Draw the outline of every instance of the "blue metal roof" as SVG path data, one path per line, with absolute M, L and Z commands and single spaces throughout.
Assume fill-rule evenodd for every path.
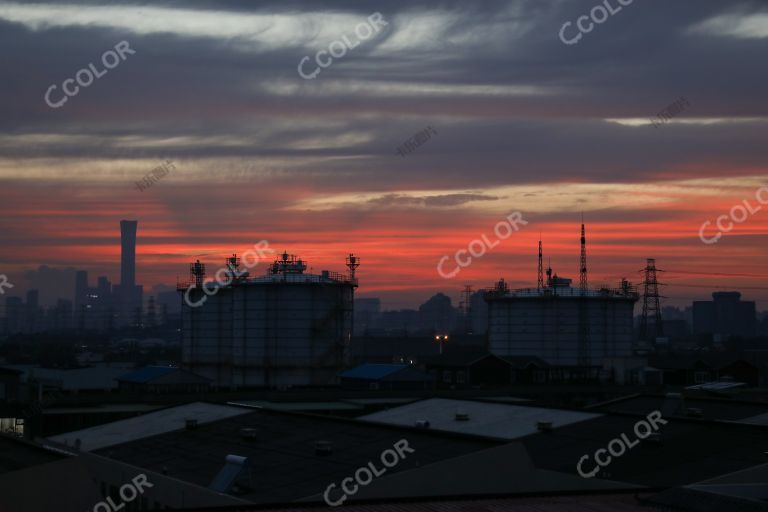
M 145 383 L 159 377 L 164 376 L 179 370 L 177 367 L 157 367 L 149 366 L 121 376 L 116 379 L 119 381 L 141 383 Z
M 408 365 L 402 364 L 364 364 L 341 373 L 339 377 L 344 378 L 370 380 L 378 380 L 398 372 L 408 367 Z

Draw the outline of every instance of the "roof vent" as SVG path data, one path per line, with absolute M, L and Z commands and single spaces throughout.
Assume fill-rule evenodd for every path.
M 471 418 L 467 412 L 461 411 L 460 410 L 455 413 L 455 420 L 458 421 L 467 421 Z
M 690 417 L 702 418 L 703 416 L 703 410 L 699 408 L 687 408 L 686 411 L 686 415 Z
M 330 441 L 317 441 L 315 444 L 315 454 L 323 456 L 332 454 L 332 445 Z
M 198 420 L 196 419 L 186 419 L 185 422 L 185 426 L 186 430 L 196 430 L 198 426 Z
M 430 422 L 426 420 L 419 420 L 415 422 L 415 427 L 417 428 L 421 428 L 426 429 L 430 428 Z
M 255 441 L 257 438 L 257 429 L 250 427 L 240 428 L 240 435 L 243 440 L 250 441 Z
M 539 421 L 541 422 L 537 422 L 536 426 L 538 431 L 543 432 L 549 432 L 553 430 L 553 423 L 549 421 Z

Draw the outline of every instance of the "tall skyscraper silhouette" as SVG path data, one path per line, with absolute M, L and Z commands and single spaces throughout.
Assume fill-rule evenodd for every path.
M 117 295 L 120 303 L 119 314 L 120 312 L 119 325 L 135 324 L 140 317 L 140 311 L 142 307 L 142 298 L 143 290 L 141 286 L 137 286 L 135 277 L 136 267 L 136 238 L 138 221 L 132 220 L 120 220 L 121 234 L 121 277 Z
M 135 286 L 135 265 L 136 243 L 137 221 L 127 220 L 120 220 L 121 234 L 121 286 L 128 288 Z

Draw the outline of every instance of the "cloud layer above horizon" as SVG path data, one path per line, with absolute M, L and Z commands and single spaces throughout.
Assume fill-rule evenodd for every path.
M 582 210 L 588 223 L 592 282 L 614 282 L 624 275 L 636 281 L 646 258 L 655 257 L 666 270 L 670 303 L 685 303 L 724 287 L 738 289 L 768 308 L 768 206 L 713 245 L 700 241 L 699 229 L 768 184 L 768 103 L 765 98 L 768 6 L 761 1 L 684 0 L 666 3 L 635 0 L 570 46 L 559 40 L 560 28 L 602 3 L 596 0 L 420 1 L 226 1 L 183 2 L 0 2 L 0 38 L 5 79 L 0 84 L 0 270 L 25 287 L 25 273 L 40 266 L 84 268 L 119 282 L 119 219 L 139 219 L 138 279 L 146 286 L 173 285 L 192 259 L 201 258 L 213 265 L 265 238 L 277 251 L 297 252 L 316 269 L 340 270 L 349 251 L 362 256 L 360 294 L 385 297 L 385 307 L 414 305 L 440 289 L 456 297 L 464 282 L 483 288 L 502 276 L 517 286 L 535 285 L 536 247 L 540 232 L 557 271 L 572 277 L 578 272 L 578 224 Z M 436 262 L 466 247 L 513 211 L 521 211 L 530 224 L 449 281 L 438 276 Z M 54 110 L 43 100 L 47 89 L 75 76 L 122 40 L 136 52 Z M 298 63 L 308 55 L 307 70 L 315 69 L 315 54 L 344 37 L 354 40 L 356 27 L 378 11 L 387 24 L 308 81 L 298 76 Z M 140 192 L 134 183 L 167 159 L 176 167 L 154 186 Z M 669 122 L 655 127 L 650 119 L 683 95 L 691 105 Z M 396 148 L 430 125 L 437 133 L 404 158 Z

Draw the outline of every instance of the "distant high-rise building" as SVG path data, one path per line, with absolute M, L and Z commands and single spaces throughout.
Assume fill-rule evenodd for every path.
M 72 320 L 72 301 L 64 299 L 58 299 L 55 307 L 48 307 L 46 326 L 47 330 L 57 332 L 63 331 L 71 328 Z
M 421 332 L 419 311 L 411 309 L 403 309 L 399 310 L 388 310 L 382 311 L 374 335 L 396 336 L 411 335 Z
M 136 243 L 137 221 L 120 220 L 121 236 L 121 278 L 120 285 L 123 287 L 133 287 L 135 284 L 135 265 Z
M 39 291 L 35 289 L 29 290 L 28 291 L 26 296 L 27 298 L 25 306 L 25 319 L 24 332 L 39 332 L 43 330 L 42 323 L 39 321 L 41 316 L 39 302 Z
M 163 326 L 167 324 L 168 322 L 168 308 L 167 304 L 160 304 L 159 323 L 159 324 Z
M 379 298 L 361 298 L 355 299 L 354 312 L 354 334 L 361 335 L 376 327 L 376 324 L 379 319 L 381 312 L 381 302 Z
M 487 333 L 488 329 L 488 305 L 485 299 L 485 291 L 478 291 L 473 293 L 470 300 L 471 304 L 471 321 L 472 333 L 478 335 L 483 335 Z
M 75 289 L 74 306 L 76 311 L 80 311 L 82 305 L 87 301 L 88 295 L 88 272 L 84 270 L 76 270 L 75 285 Z
M 119 302 L 119 326 L 137 324 L 137 310 L 141 312 L 143 290 L 141 286 L 137 286 L 135 281 L 136 263 L 136 237 L 138 220 L 120 220 L 121 234 L 121 280 L 120 285 L 116 287 L 116 295 Z
M 457 324 L 458 311 L 452 305 L 451 298 L 442 293 L 438 293 L 419 306 L 420 322 L 420 327 L 424 332 L 435 333 L 452 333 Z
M 158 292 L 156 299 L 156 304 L 166 307 L 167 313 L 175 315 L 181 313 L 181 304 L 182 300 L 179 295 L 177 291 L 168 291 L 164 292 Z
M 26 294 L 27 299 L 26 303 L 29 307 L 34 308 L 39 307 L 39 291 L 35 289 L 31 289 L 33 290 L 28 290 L 27 295 Z
M 88 272 L 84 270 L 77 270 L 75 278 L 75 295 L 73 303 L 74 305 L 74 325 L 76 329 L 83 330 L 85 329 L 86 306 L 89 299 Z
M 113 294 L 113 286 L 106 276 L 98 276 L 96 287 L 90 287 L 88 281 L 88 271 L 78 271 L 76 275 L 74 309 L 74 320 L 73 327 L 79 330 L 111 331 L 115 326 L 116 302 L 120 298 L 116 296 L 119 287 L 114 286 L 115 290 Z
M 6 332 L 12 335 L 22 331 L 22 315 L 24 307 L 23 300 L 19 297 L 7 297 L 5 302 L 6 318 Z
M 97 330 L 106 331 L 110 331 L 115 327 L 116 303 L 120 298 L 115 296 L 117 285 L 113 286 L 106 276 L 99 276 L 97 280 L 97 287 L 93 289 L 91 295 L 94 326 Z
M 741 294 L 737 292 L 715 292 L 713 296 L 713 301 L 698 301 L 693 303 L 693 327 L 695 335 L 711 335 L 720 340 L 732 336 L 754 336 L 756 324 L 756 303 L 751 301 L 741 301 Z
M 155 300 L 154 296 L 150 296 L 148 302 L 146 318 L 146 327 L 156 327 L 157 323 L 155 304 Z

